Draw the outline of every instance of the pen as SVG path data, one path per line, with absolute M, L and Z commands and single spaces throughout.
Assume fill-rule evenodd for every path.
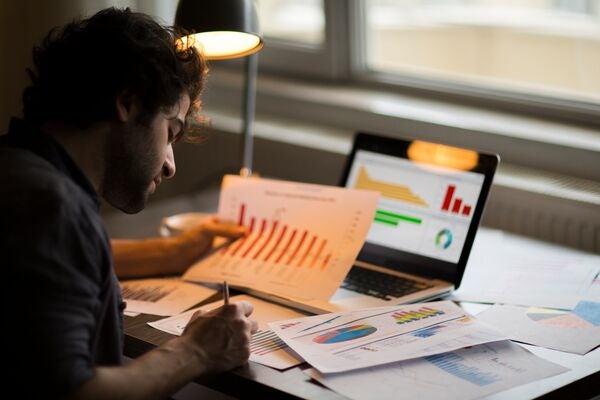
M 229 289 L 227 281 L 224 281 L 222 290 L 223 292 L 223 296 L 224 304 L 227 305 L 229 304 Z

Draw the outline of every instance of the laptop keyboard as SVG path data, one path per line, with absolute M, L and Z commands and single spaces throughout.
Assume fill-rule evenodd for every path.
M 397 298 L 434 286 L 429 284 L 402 277 L 364 268 L 353 266 L 341 285 L 342 288 L 385 300 L 392 300 L 392 298 Z

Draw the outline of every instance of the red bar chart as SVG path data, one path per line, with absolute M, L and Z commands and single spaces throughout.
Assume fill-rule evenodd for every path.
M 468 204 L 463 204 L 463 199 L 459 197 L 455 197 L 456 185 L 449 184 L 447 187 L 442 204 L 441 209 L 442 211 L 449 212 L 467 217 L 471 215 L 472 205 Z
M 363 243 L 375 211 L 378 195 L 367 191 L 283 181 L 227 176 L 224 180 L 219 202 L 219 219 L 247 227 L 247 235 L 221 248 L 192 266 L 182 277 L 187 280 L 202 282 L 221 282 L 226 279 L 230 285 L 248 287 L 270 293 L 300 298 L 321 299 L 325 300 L 331 297 L 351 267 Z
M 260 222 L 260 227 L 258 232 L 255 228 L 256 217 L 250 216 L 249 230 L 247 236 L 221 249 L 221 255 L 225 257 L 237 257 L 243 260 L 250 259 L 257 261 L 268 262 L 273 259 L 272 265 L 288 266 L 292 265 L 298 268 L 312 268 L 318 264 L 322 270 L 326 268 L 331 257 L 325 248 L 328 240 L 310 232 L 305 229 L 291 228 L 287 225 L 282 224 L 277 220 L 269 220 L 262 218 Z M 244 219 L 247 208 L 247 204 L 241 203 L 239 209 L 239 224 L 244 225 Z

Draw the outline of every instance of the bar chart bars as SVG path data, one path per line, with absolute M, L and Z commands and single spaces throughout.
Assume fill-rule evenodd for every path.
M 262 217 L 257 225 L 255 216 L 249 216 L 249 221 L 244 220 L 247 207 L 245 203 L 241 203 L 239 207 L 239 214 L 238 221 L 239 225 L 248 225 L 248 235 L 221 250 L 221 256 L 226 257 L 237 257 L 242 260 L 260 261 L 274 265 L 291 266 L 298 268 L 317 268 L 326 269 L 332 257 L 331 249 L 327 247 L 328 239 L 313 233 L 306 229 L 296 228 L 276 220 L 268 220 Z
M 157 285 L 153 286 L 130 284 L 124 283 L 126 284 L 122 284 L 122 295 L 125 300 L 136 300 L 150 302 L 154 303 L 159 301 L 167 296 L 175 290 L 175 287 L 166 287 L 163 285 Z
M 184 280 L 218 282 L 226 279 L 231 284 L 255 289 L 274 294 L 292 297 L 327 300 L 331 297 L 349 270 L 361 247 L 374 215 L 378 197 L 377 193 L 343 188 L 273 180 L 227 176 L 224 181 L 219 202 L 219 220 L 232 222 L 247 228 L 247 235 L 221 248 L 192 266 L 184 275 Z
M 420 197 L 416 194 L 407 186 L 389 183 L 373 179 L 368 174 L 366 167 L 361 166 L 356 180 L 355 187 L 359 189 L 370 190 L 380 192 L 382 196 L 402 202 L 424 207 L 428 207 L 428 204 Z
M 464 358 L 455 353 L 450 352 L 448 353 L 440 354 L 424 357 L 424 359 L 441 369 L 459 378 L 479 386 L 483 386 L 491 384 L 501 379 L 500 376 L 490 372 L 481 370 L 475 366 L 464 363 Z
M 458 197 L 454 197 L 456 190 L 456 185 L 449 184 L 446 189 L 443 202 L 442 203 L 441 210 L 446 212 L 450 212 L 454 214 L 458 214 L 467 217 L 471 215 L 472 205 L 467 204 L 463 204 L 463 199 Z

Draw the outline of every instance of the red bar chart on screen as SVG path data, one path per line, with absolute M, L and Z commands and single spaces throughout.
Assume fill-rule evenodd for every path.
M 445 193 L 441 207 L 442 211 L 464 216 L 468 218 L 471 214 L 472 209 L 472 205 L 470 204 L 463 203 L 464 199 L 455 195 L 457 189 L 456 185 L 452 184 L 448 184 Z

